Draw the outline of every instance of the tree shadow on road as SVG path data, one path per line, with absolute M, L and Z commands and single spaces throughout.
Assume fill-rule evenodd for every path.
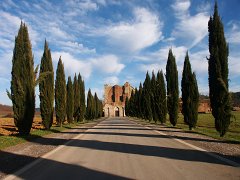
M 36 179 L 34 180 L 40 179 L 38 180 L 45 179 L 101 179 L 126 180 L 130 178 L 128 178 L 117 175 L 112 174 L 105 172 L 84 167 L 79 165 L 69 164 L 52 160 L 40 158 L 36 158 L 28 156 L 10 153 L 2 151 L 0 151 L 0 156 L 4 156 L 5 157 L 5 161 L 1 161 L 0 166 L 0 172 L 6 175 L 15 173 L 16 176 L 21 178 L 24 179 Z M 46 165 L 46 167 L 42 172 L 39 166 L 38 168 L 38 164 L 37 164 L 31 169 L 21 174 L 16 174 L 15 171 L 17 171 L 21 166 L 21 168 L 37 159 L 39 160 Z M 14 159 L 15 164 L 11 163 L 12 162 L 8 160 L 10 159 Z M 1 175 L 0 178 L 2 178 Z

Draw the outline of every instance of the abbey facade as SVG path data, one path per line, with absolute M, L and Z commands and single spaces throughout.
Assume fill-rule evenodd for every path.
M 116 85 L 112 86 L 108 85 L 104 85 L 104 97 L 103 108 L 103 112 L 105 117 L 124 117 L 125 115 L 125 102 L 127 97 L 130 98 L 132 90 L 134 90 L 134 88 L 127 82 L 122 86 Z

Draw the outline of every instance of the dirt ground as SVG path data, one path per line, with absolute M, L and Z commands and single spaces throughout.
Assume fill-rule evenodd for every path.
M 17 134 L 17 129 L 14 123 L 14 119 L 10 117 L 3 117 L 1 118 L 0 119 L 0 135 L 10 135 Z M 41 129 L 43 129 L 42 123 L 42 119 L 41 119 L 40 115 L 35 115 L 32 127 L 32 130 Z M 54 124 L 56 124 L 55 122 L 54 120 Z

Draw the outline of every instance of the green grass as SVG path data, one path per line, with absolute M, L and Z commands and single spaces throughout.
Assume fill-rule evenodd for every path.
M 220 137 L 219 133 L 217 132 L 215 128 L 214 119 L 211 113 L 209 114 L 199 114 L 198 117 L 197 127 L 191 131 L 196 132 L 202 134 L 218 139 L 228 141 L 234 143 L 240 144 L 240 112 L 233 112 L 233 116 L 234 114 L 235 118 L 231 119 L 231 124 L 230 124 L 228 132 L 226 133 L 224 137 Z M 185 131 L 189 131 L 189 129 L 188 125 L 184 124 L 183 114 L 179 113 L 177 124 L 175 127 L 175 128 L 179 128 L 184 130 Z M 169 121 L 170 120 L 167 120 L 166 125 L 172 127 L 172 126 Z M 154 123 L 153 121 L 149 122 L 149 123 L 153 124 Z
M 30 141 L 37 138 L 42 137 L 49 134 L 54 133 L 60 132 L 76 126 L 81 124 L 85 124 L 82 122 L 74 124 L 68 124 L 61 126 L 63 127 L 55 126 L 51 127 L 51 129 L 49 130 L 35 130 L 30 132 L 32 133 L 26 136 L 13 135 L 7 136 L 0 136 L 0 150 L 1 150 L 8 147 L 12 146 L 29 141 Z M 87 122 L 86 120 L 85 122 Z

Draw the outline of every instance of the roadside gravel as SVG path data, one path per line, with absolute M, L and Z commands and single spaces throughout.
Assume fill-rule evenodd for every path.
M 101 117 L 101 119 L 88 123 L 81 125 L 76 128 L 69 129 L 62 132 L 57 133 L 53 133 L 33 140 L 34 141 L 19 144 L 15 146 L 12 146 L 0 151 L 0 179 L 4 178 L 5 176 L 14 172 L 35 160 L 41 156 L 52 150 L 58 146 L 63 144 L 65 143 L 74 137 L 78 134 L 85 132 L 87 129 L 92 127 L 96 125 L 103 120 L 105 119 Z
M 130 119 L 135 122 L 156 130 L 168 135 L 169 137 L 179 139 L 184 141 L 190 144 L 192 144 L 215 154 L 231 160 L 240 164 L 240 144 L 236 144 L 216 139 L 194 132 L 189 131 L 185 131 L 181 129 L 166 126 L 162 125 L 158 125 L 150 124 L 140 120 L 134 119 Z

